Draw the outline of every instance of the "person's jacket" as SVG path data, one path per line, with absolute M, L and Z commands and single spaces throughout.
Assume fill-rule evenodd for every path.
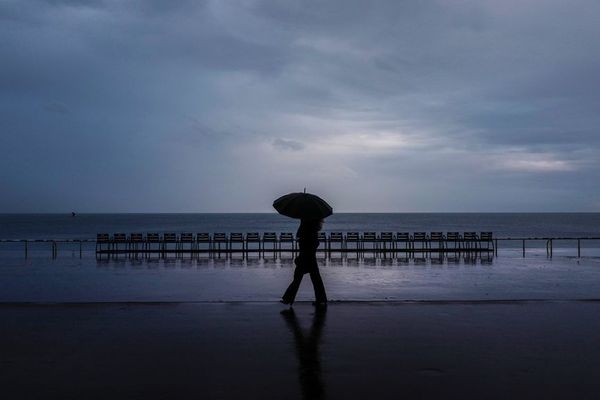
M 311 234 L 300 233 L 298 237 L 299 254 L 295 261 L 296 265 L 302 265 L 309 268 L 317 267 L 316 254 L 317 248 L 319 247 L 318 232 L 310 233 Z

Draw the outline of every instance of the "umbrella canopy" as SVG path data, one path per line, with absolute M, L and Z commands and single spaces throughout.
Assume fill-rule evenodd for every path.
M 292 218 L 303 219 L 321 219 L 325 218 L 333 213 L 333 209 L 328 203 L 316 195 L 304 192 L 298 192 L 285 195 L 275 200 L 272 206 L 281 214 Z

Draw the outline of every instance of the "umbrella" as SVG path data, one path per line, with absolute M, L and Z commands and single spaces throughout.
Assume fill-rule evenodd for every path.
M 304 192 L 290 193 L 279 198 L 274 201 L 273 206 L 280 214 L 293 218 L 304 219 L 322 219 L 332 214 L 334 209 L 325 201 L 319 197 L 313 194 Z

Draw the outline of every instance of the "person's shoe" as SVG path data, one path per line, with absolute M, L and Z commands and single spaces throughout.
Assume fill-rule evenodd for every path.
M 318 301 L 312 302 L 312 306 L 313 305 L 316 307 L 327 307 L 327 302 L 326 300 L 324 301 Z
M 289 305 L 291 307 L 293 305 L 293 301 L 290 301 L 283 299 L 279 301 L 281 302 L 280 303 L 287 305 Z

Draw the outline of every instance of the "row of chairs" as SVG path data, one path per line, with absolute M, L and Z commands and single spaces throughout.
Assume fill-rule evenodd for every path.
M 282 250 L 282 244 L 290 243 L 291 251 L 296 249 L 297 241 L 292 233 L 279 233 L 269 232 L 264 234 L 254 233 L 227 233 L 199 233 L 195 234 L 189 233 L 165 233 L 161 235 L 157 233 L 149 233 L 145 235 L 138 233 L 127 235 L 123 233 L 115 233 L 112 237 L 107 233 L 97 234 L 96 245 L 96 251 L 109 250 L 149 251 L 155 249 L 164 251 L 169 250 L 169 245 L 177 251 L 193 250 L 199 250 L 202 246 L 209 251 L 233 250 L 235 245 L 241 246 L 240 250 L 248 251 L 253 244 L 262 252 L 267 244 L 271 244 L 270 250 Z
M 327 239 L 324 235 L 320 235 L 320 239 L 326 240 L 329 251 L 332 249 L 332 244 L 339 243 L 341 247 L 346 250 L 353 248 L 360 250 L 365 250 L 365 244 L 370 244 L 371 248 L 377 250 L 430 250 L 435 248 L 440 249 L 472 249 L 493 250 L 494 246 L 493 236 L 493 232 L 465 232 L 461 234 L 460 232 L 416 232 L 412 233 L 406 232 L 382 232 L 378 234 L 375 232 L 348 232 L 344 234 L 338 232 L 330 234 Z
M 296 250 L 297 240 L 292 233 L 279 233 L 271 232 L 261 233 L 212 233 L 183 233 L 179 234 L 173 233 L 149 233 L 145 235 L 140 233 L 133 233 L 129 235 L 122 233 L 115 233 L 112 237 L 107 233 L 97 234 L 96 251 L 109 250 L 148 251 L 154 249 L 165 251 L 170 247 L 177 251 L 198 250 L 202 247 L 210 251 L 233 250 L 236 245 L 242 251 L 248 251 L 253 244 L 259 251 L 265 251 L 267 246 L 274 251 L 283 249 L 282 245 L 289 244 L 291 250 Z M 456 232 L 416 232 L 412 233 L 406 232 L 346 232 L 332 232 L 328 234 L 320 231 L 319 239 L 328 251 L 343 250 L 365 250 L 368 244 L 372 250 L 424 250 L 452 248 L 457 249 L 485 249 L 490 250 L 494 248 L 493 236 L 492 232 L 466 232 L 462 233 Z

